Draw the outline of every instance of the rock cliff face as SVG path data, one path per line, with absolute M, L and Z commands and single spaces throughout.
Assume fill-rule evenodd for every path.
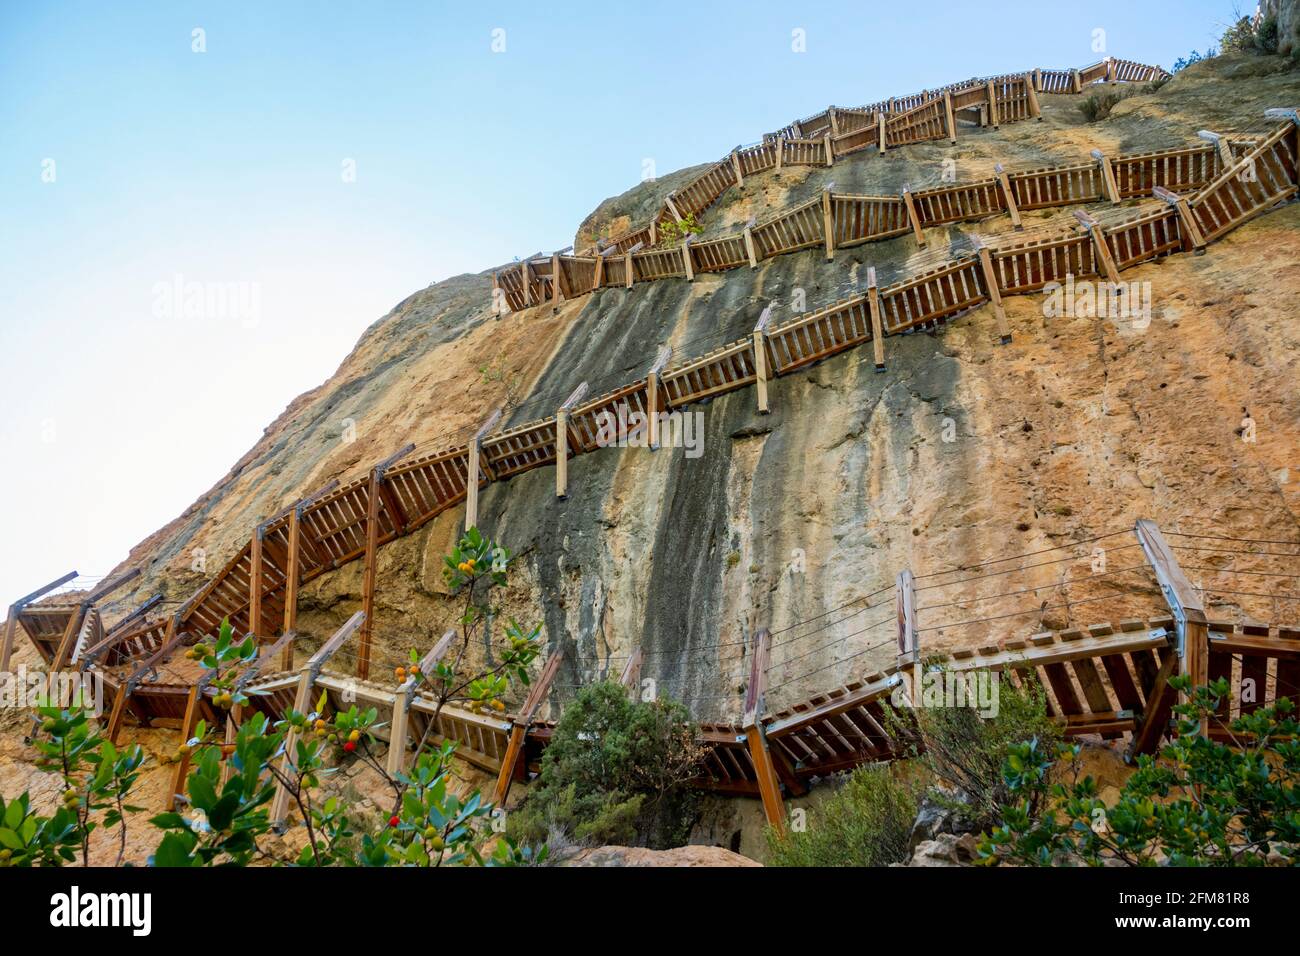
M 1039 295 L 1007 299 L 1013 344 L 999 345 L 988 309 L 961 317 L 939 332 L 888 339 L 888 371 L 877 375 L 867 350 L 857 350 L 771 383 L 771 415 L 757 415 L 752 389 L 728 394 L 701 408 L 701 456 L 678 449 L 606 449 L 571 461 L 568 500 L 557 500 L 549 467 L 489 485 L 481 496 L 480 524 L 524 557 L 524 573 L 505 611 L 545 622 L 547 641 L 568 651 L 562 685 L 599 677 L 603 661 L 639 645 L 649 653 L 645 674 L 707 718 L 737 712 L 747 667 L 743 644 L 759 626 L 778 628 L 812 618 L 891 583 L 899 569 L 934 570 L 1079 540 L 1150 517 L 1167 526 L 1294 540 L 1300 515 L 1300 334 L 1292 305 L 1300 287 L 1299 210 L 1293 205 L 1237 230 L 1202 257 L 1180 256 L 1123 273 L 1124 281 L 1150 283 L 1152 322 L 1144 330 L 1106 319 L 1046 317 Z M 124 607 L 161 588 L 169 600 L 184 600 L 205 577 L 190 569 L 199 548 L 213 571 L 248 537 L 255 523 L 335 477 L 348 479 L 403 445 L 474 427 L 498 404 L 515 424 L 551 413 L 581 380 L 596 393 L 644 375 L 661 344 L 691 356 L 746 334 L 769 303 L 776 321 L 862 288 L 866 265 L 876 266 L 883 284 L 946 251 L 963 233 L 1005 229 L 994 221 L 931 232 L 931 249 L 919 254 L 910 236 L 842 251 L 828 264 L 819 249 L 771 259 L 757 269 L 648 283 L 492 318 L 489 274 L 460 276 L 418 291 L 369 328 L 331 379 L 293 402 L 233 469 L 181 516 L 134 549 L 126 566 L 142 565 L 147 573 Z M 1300 78 L 1271 58 L 1200 63 L 1156 90 L 1125 99 L 1105 123 L 1084 124 L 1075 97 L 1043 96 L 1044 122 L 964 130 L 957 146 L 933 144 L 754 178 L 703 215 L 711 232 L 815 194 L 830 180 L 841 190 L 885 194 L 938 182 L 951 158 L 959 180 L 989 176 L 992 166 L 1085 161 L 1089 149 L 1131 152 L 1195 142 L 1196 130 L 1257 127 L 1264 107 L 1300 103 Z M 464 511 L 455 509 L 381 551 L 376 639 L 391 650 L 427 646 L 458 614 L 443 593 L 439 561 L 457 535 Z M 773 708 L 893 662 L 888 630 L 855 636 L 815 652 L 797 670 L 822 672 L 782 688 Z M 1125 589 L 1109 600 L 1013 621 L 964 638 L 981 643 L 1037 630 L 1133 616 L 1159 606 L 1156 592 Z M 302 593 L 300 627 L 310 640 L 324 637 L 360 606 L 360 562 L 312 582 Z M 609 201 L 581 228 L 641 217 L 658 201 L 662 180 Z M 1257 442 L 1245 444 L 1237 433 L 1246 410 L 1257 424 Z M 1060 573 L 1048 567 L 1025 580 L 1051 584 Z M 1029 230 L 1067 215 L 1025 216 Z M 1073 599 L 1107 594 L 1099 587 L 1072 590 Z

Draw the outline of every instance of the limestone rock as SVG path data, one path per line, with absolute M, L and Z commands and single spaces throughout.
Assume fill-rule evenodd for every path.
M 557 861 L 557 865 L 580 867 L 751 867 L 762 866 L 758 862 L 720 847 L 706 846 L 686 846 L 665 850 L 653 850 L 645 848 L 620 846 L 607 846 L 577 850 Z

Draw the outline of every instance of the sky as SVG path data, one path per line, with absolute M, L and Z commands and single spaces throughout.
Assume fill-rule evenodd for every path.
M 636 185 L 649 159 L 660 174 L 707 161 L 828 104 L 855 105 L 979 75 L 1088 65 L 1108 55 L 1164 65 L 1213 44 L 1233 15 L 1233 0 L 945 3 L 542 3 L 0 2 L 0 607 L 70 570 L 102 575 L 220 479 L 294 397 L 330 377 L 364 330 L 412 292 L 439 280 L 569 245 L 579 222 L 602 200 Z

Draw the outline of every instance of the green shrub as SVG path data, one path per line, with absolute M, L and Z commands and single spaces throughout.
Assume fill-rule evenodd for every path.
M 1107 89 L 1092 93 L 1078 104 L 1078 109 L 1089 123 L 1096 122 L 1109 116 L 1113 107 L 1128 95 L 1124 91 L 1113 89 Z
M 540 778 L 519 809 L 509 815 L 506 832 L 518 841 L 531 843 L 552 837 L 589 843 L 642 843 L 659 848 L 683 844 L 690 829 L 692 799 L 683 786 L 696 775 L 704 753 L 696 741 L 696 731 L 684 706 L 672 701 L 633 702 L 618 682 L 606 681 L 584 687 L 565 710 L 544 753 Z
M 689 235 L 697 234 L 703 231 L 703 227 L 696 219 L 693 213 L 689 213 L 680 221 L 671 220 L 659 223 L 658 236 L 658 246 L 662 248 L 676 248 Z
M 1224 51 L 1262 55 L 1275 54 L 1278 50 L 1278 24 L 1275 16 L 1263 16 L 1255 26 L 1249 17 L 1241 17 L 1225 31 L 1221 39 L 1221 47 Z
M 1027 680 L 1018 688 L 1005 672 L 997 677 L 996 713 L 984 718 L 975 708 L 960 706 L 919 706 L 908 715 L 889 712 L 890 726 L 941 789 L 931 796 L 951 808 L 972 830 L 990 826 L 1001 818 L 1002 808 L 1019 800 L 1002 774 L 1011 748 L 1030 740 L 1042 740 L 1045 746 L 1054 746 L 1061 733 L 1056 723 L 1048 716 L 1045 692 L 1036 680 Z M 930 671 L 931 676 L 942 677 L 942 671 Z
M 858 768 L 848 775 L 840 789 L 821 806 L 809 811 L 807 830 L 780 835 L 773 828 L 768 830 L 769 865 L 791 867 L 836 866 L 884 866 L 907 859 L 909 834 L 918 810 L 920 788 L 904 766 L 872 765 Z
M 1188 703 L 1177 705 L 1178 735 L 1156 757 L 1139 756 L 1138 769 L 1126 782 L 1120 797 L 1109 808 L 1100 798 L 1095 779 L 1078 777 L 1078 747 L 1058 750 L 1034 740 L 1011 749 L 1004 772 L 1019 802 L 1007 808 L 1003 822 L 981 839 L 979 853 L 985 863 L 1119 865 L 1229 866 L 1296 865 L 1300 860 L 1300 743 L 1300 726 L 1289 698 L 1231 721 L 1232 745 L 1210 739 L 1202 733 L 1202 721 L 1217 722 L 1220 703 L 1229 697 L 1229 681 L 1221 678 L 1207 687 L 1196 687 Z M 1056 761 L 1062 754 L 1069 760 L 1073 778 L 1062 781 Z M 1182 675 L 1169 681 L 1177 690 L 1190 691 L 1190 679 Z M 1044 813 L 1031 812 L 1032 802 L 1046 803 Z
M 1206 59 L 1210 59 L 1218 55 L 1218 51 L 1214 47 L 1210 47 L 1202 53 L 1194 49 L 1185 57 L 1181 57 L 1175 62 L 1171 68 L 1171 73 L 1177 73 L 1196 63 Z

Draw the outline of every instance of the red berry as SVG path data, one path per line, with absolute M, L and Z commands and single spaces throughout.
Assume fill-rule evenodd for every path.
M 343 749 L 347 752 L 354 752 L 356 749 L 356 744 L 352 741 L 348 741 L 343 745 Z
M 391 827 L 396 828 L 398 825 L 399 827 L 400 819 L 398 815 L 393 815 L 390 819 L 389 823 Z

